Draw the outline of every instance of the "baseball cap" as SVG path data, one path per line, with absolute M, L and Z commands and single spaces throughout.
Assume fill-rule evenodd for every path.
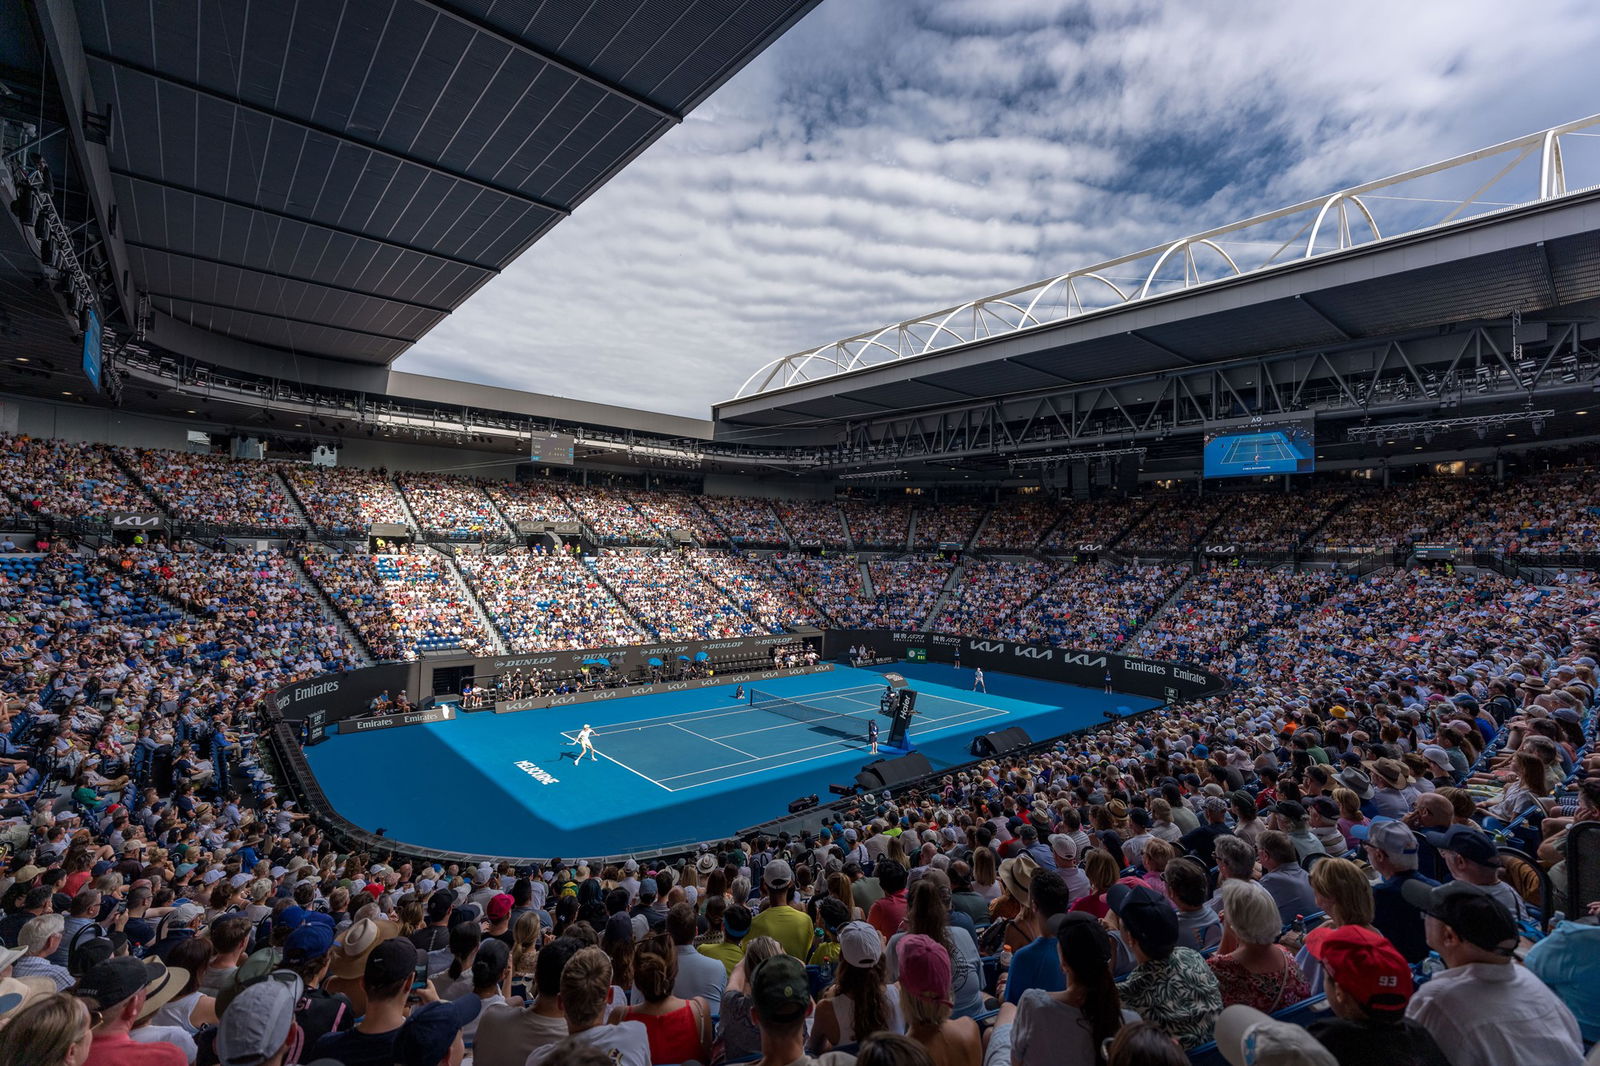
M 1393 858 L 1409 857 L 1414 865 L 1418 850 L 1416 836 L 1411 829 L 1401 822 L 1393 819 L 1376 819 L 1368 823 L 1351 827 L 1351 835 L 1354 839 L 1363 840 Z
M 109 959 L 94 966 L 82 976 L 73 992 L 78 996 L 93 999 L 102 1008 L 108 1008 L 128 1000 L 162 972 L 129 955 Z
M 1179 935 L 1179 927 L 1175 911 L 1162 897 L 1147 887 L 1117 883 L 1107 891 L 1106 898 L 1108 905 L 1118 916 L 1123 927 L 1147 955 L 1161 955 L 1176 945 Z
M 478 1017 L 483 1001 L 475 995 L 467 995 L 455 1000 L 431 1003 L 414 1010 L 399 1030 L 393 1046 L 393 1061 L 400 1066 L 437 1066 L 446 1055 L 459 1032 Z
M 748 934 L 752 919 L 751 912 L 745 907 L 738 904 L 728 907 L 724 917 L 724 930 L 727 935 L 737 940 Z
M 1306 819 L 1307 812 L 1304 806 L 1298 802 L 1290 800 L 1283 800 L 1274 805 L 1271 811 L 1292 822 L 1302 821 Z
M 1216 1044 L 1226 1061 L 1234 1066 L 1339 1066 L 1336 1058 L 1302 1026 L 1276 1020 L 1253 1007 L 1236 1004 L 1223 1010 L 1217 1018 L 1215 1029 Z
M 838 936 L 842 956 L 846 963 L 857 968 L 873 967 L 882 957 L 884 948 L 882 937 L 876 928 L 863 921 L 852 921 L 841 927 Z
M 1493 841 L 1479 829 L 1463 825 L 1454 825 L 1444 832 L 1427 832 L 1422 835 L 1440 851 L 1452 851 L 1469 861 L 1482 865 L 1498 866 L 1498 851 Z
M 646 877 L 641 880 L 639 892 L 640 897 L 647 896 L 655 897 L 659 892 L 659 887 L 655 877 Z
M 1073 837 L 1067 834 L 1052 834 L 1048 839 L 1048 843 L 1054 855 L 1061 858 L 1072 859 L 1077 858 L 1077 846 Z
M 1396 1013 L 1404 1009 L 1414 989 L 1410 966 L 1390 941 L 1379 932 L 1357 925 L 1346 925 L 1336 928 L 1323 926 L 1313 930 L 1306 936 L 1305 947 L 1340 987 L 1368 1011 Z
M 1221 813 L 1225 814 L 1228 810 L 1229 806 L 1226 800 L 1220 796 L 1209 796 L 1204 799 L 1202 806 L 1203 811 L 1208 814 Z
M 272 1056 L 284 1045 L 294 1021 L 295 1008 L 303 989 L 300 979 L 286 973 L 252 984 L 237 995 L 220 1019 L 215 1040 L 215 1049 L 222 1066 L 254 1066 Z
M 488 903 L 486 909 L 486 917 L 493 921 L 499 921 L 509 916 L 513 908 L 513 897 L 508 894 L 503 893 L 493 896 Z
M 1437 886 L 1430 886 L 1412 878 L 1402 885 L 1402 897 L 1408 903 L 1444 924 L 1466 941 L 1482 949 L 1509 956 L 1514 949 L 1518 938 L 1517 926 L 1506 906 L 1486 888 L 1457 880 Z
M 762 878 L 765 887 L 771 889 L 783 889 L 789 887 L 793 882 L 793 872 L 788 862 L 781 859 L 774 859 L 765 867 Z
M 321 958 L 331 950 L 335 938 L 331 927 L 318 923 L 308 923 L 293 930 L 284 943 L 284 962 L 295 964 Z
M 923 934 L 908 934 L 898 941 L 896 950 L 899 972 L 899 985 L 906 993 L 926 1002 L 952 1006 L 950 995 L 952 973 L 949 954 L 942 944 Z
M 759 963 L 751 979 L 751 999 L 762 1020 L 781 1024 L 798 1021 L 804 1017 L 811 1006 L 808 979 L 804 965 L 798 959 L 786 954 L 779 954 L 768 958 Z

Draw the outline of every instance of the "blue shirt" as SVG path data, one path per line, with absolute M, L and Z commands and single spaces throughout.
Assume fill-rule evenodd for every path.
M 1438 882 L 1415 871 L 1402 871 L 1374 886 L 1374 913 L 1373 926 L 1387 937 L 1408 963 L 1416 963 L 1427 957 L 1430 950 L 1426 942 L 1424 914 L 1402 898 L 1403 884 L 1409 880 L 1416 880 L 1426 885 L 1435 886 Z
M 1064 990 L 1067 984 L 1060 964 L 1056 937 L 1040 937 L 1014 952 L 1006 985 L 1006 1002 L 1017 1004 L 1024 992 L 1036 988 L 1048 992 Z
M 1600 1041 L 1600 970 L 1600 927 L 1566 921 L 1558 925 L 1528 952 L 1525 961 L 1527 969 L 1549 986 L 1576 1018 L 1585 1041 Z

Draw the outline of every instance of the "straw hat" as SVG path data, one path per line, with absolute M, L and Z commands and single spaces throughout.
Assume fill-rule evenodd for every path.
M 191 975 L 186 969 L 166 966 L 154 958 L 145 964 L 153 973 L 146 985 L 146 1001 L 138 1016 L 140 1020 L 147 1018 L 176 997 L 181 990 L 188 984 Z
M 998 878 L 1007 893 L 1020 902 L 1027 900 L 1032 880 L 1039 869 L 1039 864 L 1027 852 L 1006 860 L 1001 863 L 998 873 Z
M 351 924 L 337 940 L 330 954 L 332 959 L 331 972 L 333 976 L 343 979 L 358 980 L 363 976 L 367 958 L 378 944 L 398 936 L 400 927 L 397 923 L 383 919 L 364 918 Z

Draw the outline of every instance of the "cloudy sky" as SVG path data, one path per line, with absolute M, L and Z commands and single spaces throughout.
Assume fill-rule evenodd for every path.
M 1580 117 L 1597 109 L 1592 57 L 1600 47 L 1600 7 L 1580 1 L 1540 5 L 1537 15 L 1503 2 L 1307 4 L 1267 0 L 1068 2 L 1064 0 L 828 0 L 401 359 L 400 369 L 703 417 L 767 360 Z

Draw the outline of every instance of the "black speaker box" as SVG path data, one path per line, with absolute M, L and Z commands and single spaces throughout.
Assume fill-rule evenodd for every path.
M 974 756 L 985 757 L 1004 754 L 1030 745 L 1033 741 L 1022 727 L 1010 727 L 1006 729 L 976 736 L 968 748 Z
M 893 788 L 912 780 L 932 774 L 933 769 L 926 757 L 919 752 L 913 752 L 904 756 L 892 759 L 878 760 L 865 766 L 856 777 L 856 781 L 862 788 L 875 791 L 885 788 Z

